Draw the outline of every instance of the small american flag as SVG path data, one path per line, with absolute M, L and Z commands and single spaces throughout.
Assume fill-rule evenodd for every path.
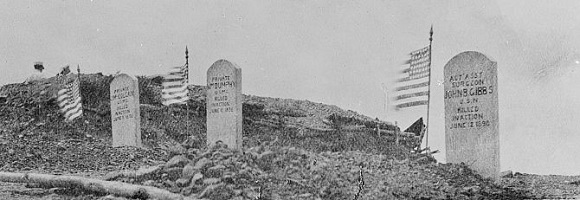
M 410 65 L 409 67 L 404 69 L 400 75 L 404 76 L 397 81 L 398 87 L 395 88 L 396 96 L 395 101 L 397 102 L 396 109 L 400 109 L 410 107 L 424 105 L 428 105 L 429 86 L 430 66 L 430 46 L 428 46 L 410 53 L 411 58 L 405 63 Z
M 57 101 L 60 108 L 59 112 L 64 115 L 66 121 L 71 121 L 78 117 L 82 116 L 83 112 L 82 105 L 82 101 L 80 93 L 80 82 L 77 76 L 73 80 L 66 84 L 64 89 L 61 89 L 58 93 Z
M 162 104 L 167 106 L 173 104 L 177 103 L 179 104 L 184 103 L 189 100 L 188 93 L 188 66 L 187 64 L 183 66 L 175 67 L 171 68 L 169 73 L 165 76 L 162 85 L 163 85 L 162 94 Z

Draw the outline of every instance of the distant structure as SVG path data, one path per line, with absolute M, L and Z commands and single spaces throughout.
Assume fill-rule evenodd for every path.
M 30 76 L 25 79 L 24 83 L 30 83 L 43 80 L 45 77 L 43 73 L 42 72 L 44 69 L 43 63 L 41 62 L 35 62 L 34 65 L 35 72 L 34 70 L 30 75 Z
M 44 69 L 43 62 L 35 62 L 34 65 L 34 69 L 42 73 L 42 72 Z

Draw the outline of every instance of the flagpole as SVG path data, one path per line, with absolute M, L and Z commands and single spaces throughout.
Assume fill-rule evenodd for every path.
M 426 127 L 426 131 L 425 135 L 426 139 L 426 143 L 425 146 L 428 151 L 430 151 L 429 148 L 428 142 L 429 136 L 428 138 L 429 128 L 429 117 L 430 105 L 431 87 L 431 59 L 432 55 L 431 53 L 432 49 L 431 47 L 432 45 L 433 27 L 432 25 L 430 31 L 430 35 L 429 42 L 430 40 L 429 49 L 429 81 L 428 88 L 429 86 L 428 99 L 427 108 Z
M 56 134 L 59 135 L 61 127 L 60 124 L 60 119 L 57 118 L 60 117 L 60 105 L 59 107 L 58 113 L 59 115 L 57 117 L 56 124 L 57 122 Z M 56 77 L 55 77 L 57 85 L 62 87 L 60 77 L 58 73 L 57 73 Z M 59 96 L 60 87 L 57 87 L 57 100 Z
M 81 99 L 81 113 L 83 109 L 83 108 L 84 104 L 83 106 L 82 100 L 85 98 L 82 98 L 81 85 L 80 67 L 77 63 L 77 71 L 78 87 L 79 96 Z
M 185 74 L 186 82 L 186 88 L 187 92 L 186 95 L 188 96 L 189 91 L 188 87 L 189 83 L 189 74 L 188 57 L 188 49 L 186 45 L 185 55 L 186 59 L 186 71 L 185 69 L 186 76 Z M 192 136 L 189 131 L 189 110 L 188 101 L 185 101 L 186 109 L 186 132 L 188 136 Z
M 399 146 L 399 129 L 397 121 L 395 121 L 395 145 L 398 146 Z
M 79 86 L 80 84 L 80 67 L 81 66 L 77 65 L 77 75 L 79 82 Z
M 80 71 L 80 67 L 77 63 L 77 71 L 78 87 L 79 96 L 81 99 L 81 111 L 82 113 L 83 108 L 84 104 L 83 106 L 82 100 L 85 98 L 82 98 L 81 91 L 81 80 Z M 86 137 L 87 130 L 87 126 L 85 123 L 84 127 L 85 137 Z

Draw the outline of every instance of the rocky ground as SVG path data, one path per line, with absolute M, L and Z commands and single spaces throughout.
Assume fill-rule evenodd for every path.
M 462 164 L 438 164 L 430 155 L 413 153 L 413 137 L 401 139 L 402 145 L 396 146 L 392 134 L 378 136 L 374 129 L 376 122 L 371 118 L 333 106 L 306 101 L 250 96 L 244 96 L 244 150 L 235 151 L 219 145 L 211 149 L 205 148 L 205 87 L 190 86 L 191 101 L 188 109 L 183 105 L 165 107 L 159 104 L 160 78 L 140 78 L 142 136 L 146 148 L 111 147 L 108 84 L 113 77 L 98 74 L 82 75 L 82 91 L 85 115 L 71 123 L 64 122 L 58 114 L 53 95 L 60 87 L 56 78 L 30 84 L 12 84 L 0 88 L 0 172 L 28 172 L 63 175 L 72 175 L 158 187 L 194 199 L 440 199 L 516 199 L 571 198 L 580 196 L 580 177 L 566 176 L 546 176 L 518 173 L 506 173 L 499 183 L 484 179 Z M 0 199 L 124 199 L 118 197 L 61 188 L 39 189 L 32 185 L 0 182 Z M 391 123 L 381 122 L 381 126 L 387 131 L 396 129 Z M 124 176 L 127 171 L 135 170 L 144 176 Z

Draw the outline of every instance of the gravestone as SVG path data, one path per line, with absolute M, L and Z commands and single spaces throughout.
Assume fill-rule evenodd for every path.
M 446 161 L 449 163 L 459 163 L 463 162 L 483 176 L 497 180 L 499 179 L 500 166 L 499 151 L 498 91 L 497 82 L 497 63 L 491 60 L 482 53 L 472 51 L 468 51 L 459 54 L 452 58 L 444 67 L 444 83 L 445 123 Z
M 110 85 L 110 95 L 111 119 L 113 140 L 112 145 L 113 147 L 124 146 L 133 146 L 142 147 L 140 127 L 140 112 L 139 93 L 138 80 L 133 76 L 125 74 L 120 74 L 115 76 Z
M 219 140 L 230 148 L 235 149 L 242 149 L 242 103 L 243 99 L 242 92 L 242 78 L 241 69 L 236 65 L 226 60 L 218 60 L 207 70 L 207 84 L 208 88 L 207 93 L 206 107 L 207 111 L 207 142 L 208 146 L 214 146 Z

